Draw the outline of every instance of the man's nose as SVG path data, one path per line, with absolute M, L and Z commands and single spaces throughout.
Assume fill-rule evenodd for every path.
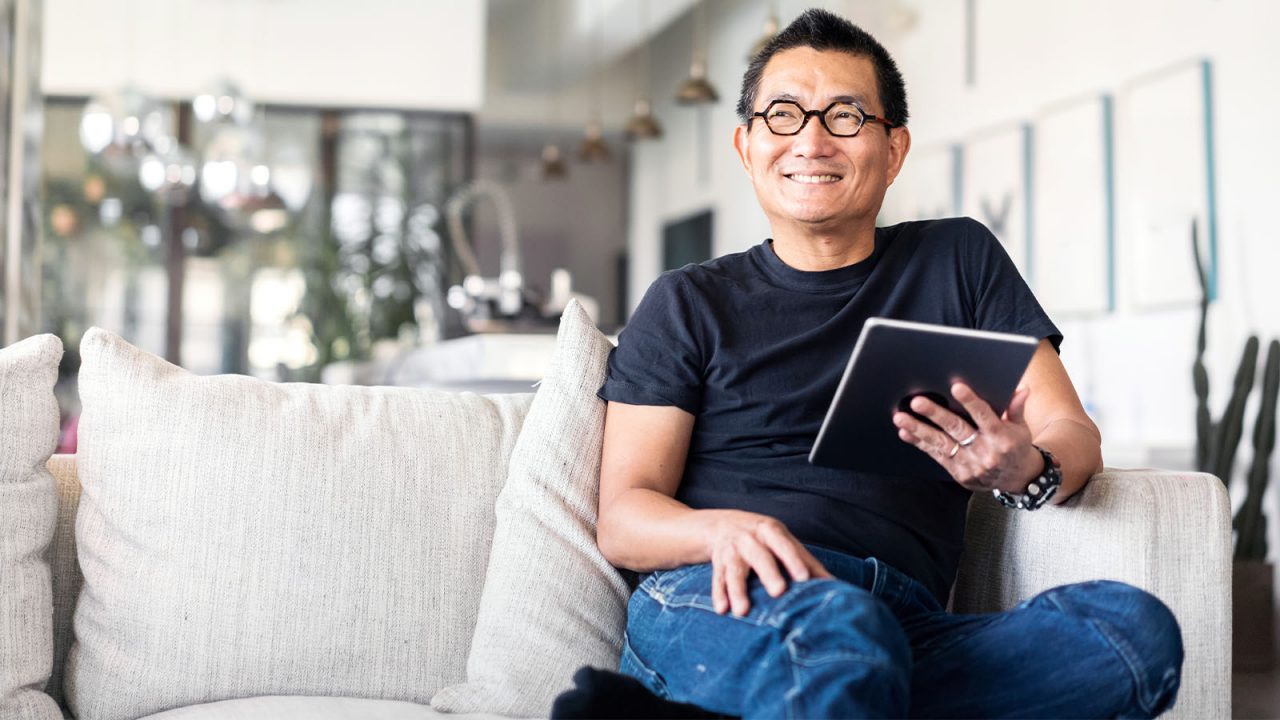
M 836 138 L 831 135 L 822 124 L 820 118 L 816 116 L 810 116 L 798 134 L 793 136 L 792 151 L 794 155 L 805 157 L 822 157 L 830 155 L 834 150 Z

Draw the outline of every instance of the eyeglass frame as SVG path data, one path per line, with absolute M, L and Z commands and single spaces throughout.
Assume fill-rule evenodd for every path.
M 822 110 L 807 110 L 796 101 L 785 99 L 774 99 L 761 111 L 752 113 L 747 119 L 747 128 L 749 132 L 752 120 L 758 116 L 773 135 L 788 137 L 797 135 L 804 130 L 811 117 L 817 117 L 822 127 L 833 137 L 856 137 L 867 122 L 877 122 L 883 124 L 889 130 L 899 126 L 881 116 L 868 113 L 856 104 L 846 101 L 835 101 Z M 857 129 L 851 134 L 844 135 L 835 133 L 826 123 L 825 114 L 838 105 L 849 105 L 858 111 L 862 119 Z M 802 116 L 800 125 L 794 132 L 784 133 L 775 131 L 768 123 L 767 113 L 777 104 L 788 104 L 793 105 L 800 110 Z

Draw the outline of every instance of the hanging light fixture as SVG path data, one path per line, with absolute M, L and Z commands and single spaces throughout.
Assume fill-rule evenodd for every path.
M 590 163 L 595 162 L 605 163 L 611 160 L 612 156 L 611 150 L 603 136 L 603 128 L 598 119 L 592 119 L 587 125 L 584 139 L 579 150 L 579 156 L 582 161 Z
M 700 0 L 696 10 L 694 48 L 690 69 L 690 77 L 680 86 L 675 98 L 678 103 L 688 105 L 710 104 L 718 101 L 718 94 L 707 78 L 705 28 L 705 3 Z
M 653 114 L 648 96 L 649 90 L 649 49 L 647 0 L 641 0 L 639 4 L 641 15 L 641 30 L 643 38 L 637 72 L 641 95 L 635 102 L 633 113 L 625 127 L 626 136 L 633 140 L 656 139 L 662 136 L 662 127 Z
M 559 146 L 553 143 L 548 143 L 543 147 L 541 157 L 541 172 L 543 180 L 559 180 L 567 177 L 567 166 L 562 158 Z
M 134 36 L 136 0 L 131 0 L 126 7 L 127 36 L 124 43 L 127 56 L 126 82 L 118 91 L 106 93 L 90 99 L 82 112 L 79 127 L 79 135 L 82 145 L 89 154 L 105 159 L 110 170 L 122 176 L 137 172 L 138 162 L 155 149 L 157 142 L 167 136 L 166 122 L 161 105 L 152 99 L 135 84 L 134 58 L 135 48 Z
M 194 156 L 189 150 L 180 144 L 176 138 L 161 137 L 156 142 L 152 152 L 145 156 L 140 163 L 138 172 L 139 182 L 146 191 L 160 194 L 170 203 L 176 205 L 184 205 L 197 177 L 197 170 Z
M 636 101 L 633 113 L 626 126 L 625 131 L 629 138 L 634 140 L 655 139 L 660 138 L 663 132 L 660 124 L 652 114 L 649 100 L 641 98 Z
M 598 0 L 592 3 L 595 25 L 590 48 L 589 69 L 590 75 L 590 118 L 586 126 L 584 139 L 579 150 L 579 158 L 584 162 L 608 162 L 613 155 L 603 136 L 603 128 L 600 119 L 598 42 L 602 29 Z
M 240 90 L 234 82 L 224 77 L 216 81 L 211 89 L 195 97 L 192 101 L 192 110 L 197 119 L 203 123 L 223 122 L 229 121 L 242 126 L 248 125 L 253 121 L 255 114 L 255 105 Z
M 550 86 L 548 92 L 552 133 L 556 132 L 560 116 L 559 99 L 556 95 L 559 90 L 559 55 L 554 36 L 555 26 L 549 13 L 545 22 L 547 43 L 550 60 Z M 542 147 L 540 168 L 542 180 L 551 181 L 561 180 L 567 177 L 567 166 L 561 154 L 560 147 L 551 139 Z
M 751 47 L 747 57 L 748 62 L 754 59 L 764 48 L 779 32 L 779 22 L 776 2 L 769 2 L 769 13 L 764 23 L 761 35 Z

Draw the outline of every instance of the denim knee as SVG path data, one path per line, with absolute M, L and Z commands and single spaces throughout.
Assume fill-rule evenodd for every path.
M 837 660 L 853 660 L 899 674 L 910 670 L 910 649 L 907 637 L 888 606 L 870 592 L 860 587 L 838 581 L 820 580 L 798 583 L 784 596 L 785 600 L 766 622 L 782 630 L 793 661 L 800 664 L 811 664 Z
M 1180 627 L 1171 610 L 1155 596 L 1131 585 L 1114 581 L 1093 581 L 1059 588 L 1053 591 L 1054 601 L 1064 612 L 1081 617 L 1105 637 L 1122 657 L 1133 673 L 1138 700 L 1144 711 L 1156 716 L 1172 705 L 1179 687 L 1184 651 Z
M 764 621 L 778 631 L 783 647 L 780 659 L 789 664 L 783 685 L 756 686 L 743 699 L 758 717 L 905 717 L 910 701 L 911 652 L 907 637 L 889 607 L 871 592 L 843 581 L 821 580 L 795 583 Z M 781 695 L 772 702 L 766 695 L 777 695 Z M 785 711 L 774 701 L 785 703 Z

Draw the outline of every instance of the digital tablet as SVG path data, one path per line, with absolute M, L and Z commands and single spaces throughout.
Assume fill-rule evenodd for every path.
M 811 464 L 880 474 L 951 480 L 950 474 L 929 455 L 899 438 L 891 417 L 898 409 L 930 422 L 909 409 L 909 401 L 921 393 L 969 421 L 968 414 L 950 394 L 950 386 L 957 381 L 966 383 L 1000 415 L 1004 412 L 1040 341 L 1034 337 L 872 317 L 865 323 L 809 456 Z

